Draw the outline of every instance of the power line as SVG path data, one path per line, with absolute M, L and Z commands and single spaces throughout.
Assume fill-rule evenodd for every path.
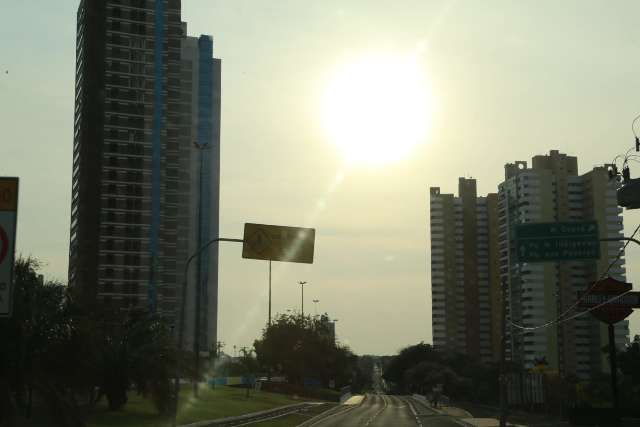
M 634 136 L 638 137 L 638 136 L 635 131 L 635 123 L 639 118 L 640 120 L 640 114 L 633 119 L 631 126 L 632 131 L 634 135 Z
M 573 320 L 584 315 L 604 306 L 634 291 L 630 289 L 603 302 L 595 306 L 578 313 L 577 313 L 572 316 L 563 319 L 557 320 L 557 324 L 564 323 L 568 321 Z M 540 327 L 526 327 L 514 324 L 511 325 L 516 326 L 523 331 L 520 333 L 525 333 L 540 329 Z
M 596 282 L 593 283 L 588 290 L 584 293 L 567 309 L 563 312 L 555 319 L 540 325 L 529 327 L 517 324 L 510 320 L 511 326 L 524 330 L 530 331 L 547 328 L 556 324 L 564 323 L 566 321 L 575 318 L 576 316 L 564 319 L 562 318 L 577 307 L 581 301 L 592 292 L 598 282 L 606 277 L 613 266 L 620 260 L 631 240 L 627 240 L 614 259 Z M 638 224 L 631 236 L 632 240 L 640 229 L 640 224 Z M 592 310 L 590 310 L 578 315 L 581 315 Z

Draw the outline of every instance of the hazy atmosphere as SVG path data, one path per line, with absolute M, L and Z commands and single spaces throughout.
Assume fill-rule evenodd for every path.
M 337 337 L 357 353 L 390 354 L 407 345 L 432 341 L 429 260 L 429 186 L 440 186 L 443 192 L 457 192 L 458 176 L 477 178 L 479 194 L 495 191 L 504 176 L 503 164 L 556 150 L 578 157 L 580 174 L 611 160 L 632 146 L 631 121 L 640 111 L 637 97 L 640 37 L 637 27 L 640 5 L 636 2 L 556 2 L 370 1 L 316 1 L 182 0 L 183 15 L 190 35 L 212 34 L 214 56 L 222 59 L 222 103 L 220 236 L 241 239 L 244 222 L 316 227 L 315 261 L 312 265 L 273 263 L 273 311 L 300 310 L 300 280 L 307 281 L 305 312 L 315 312 L 311 299 L 318 299 L 317 310 L 337 320 Z M 42 259 L 47 274 L 67 281 L 73 133 L 76 0 L 2 0 L 0 19 L 0 175 L 21 177 L 17 252 Z M 326 115 L 327 103 L 334 106 L 350 100 L 337 94 L 335 75 L 348 75 L 360 84 L 362 108 L 375 102 L 386 89 L 367 73 L 388 70 L 399 72 L 398 87 L 415 77 L 414 93 L 422 94 L 417 110 L 425 115 L 424 127 L 416 130 L 417 143 L 400 159 L 388 159 L 401 151 L 377 152 L 368 147 L 342 146 L 335 136 L 337 124 Z M 230 353 L 233 346 L 251 345 L 267 321 L 267 262 L 242 259 L 238 243 L 220 244 L 220 311 L 218 335 Z M 640 281 L 640 248 L 631 246 L 627 254 L 628 282 Z M 373 125 L 393 118 L 383 105 L 358 118 Z M 625 235 L 630 234 L 640 221 L 639 213 L 625 213 Z M 631 336 L 640 333 L 640 312 L 630 316 Z M 640 165 L 631 164 L 632 176 L 638 176 Z

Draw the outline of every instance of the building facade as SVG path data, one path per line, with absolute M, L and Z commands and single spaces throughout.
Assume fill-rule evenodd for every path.
M 80 0 L 77 14 L 75 114 L 69 268 L 69 285 L 88 307 L 101 306 L 120 311 L 141 308 L 156 312 L 172 321 L 176 319 L 186 255 L 204 239 L 218 234 L 220 91 L 220 63 L 212 58 L 212 38 L 196 39 L 198 47 L 195 56 L 181 20 L 181 0 Z M 195 269 L 204 283 L 204 306 L 214 319 L 217 314 L 217 252 L 205 256 Z M 204 334 L 215 342 L 215 322 L 211 318 L 203 320 Z M 194 143 L 200 146 L 208 144 L 209 150 L 201 159 Z M 197 209 L 202 199 L 205 208 Z M 202 169 L 203 184 L 199 181 Z
M 601 258 L 596 261 L 578 261 L 531 263 L 518 262 L 515 251 L 515 225 L 522 223 L 598 220 L 600 237 L 622 237 L 622 209 L 617 205 L 615 184 L 610 182 L 605 167 L 597 167 L 585 174 L 578 175 L 577 159 L 554 150 L 548 154 L 533 157 L 531 167 L 522 161 L 505 165 L 505 181 L 499 185 L 498 193 L 500 270 L 502 282 L 506 284 L 508 292 L 507 307 L 509 347 L 508 352 L 511 359 L 528 369 L 540 363 L 546 363 L 549 369 L 565 375 L 574 375 L 584 380 L 599 372 L 607 371 L 606 355 L 600 350 L 607 342 L 606 327 L 588 314 L 567 320 L 582 311 L 576 304 L 578 292 L 586 290 L 590 284 L 606 273 L 619 280 L 625 280 L 624 257 L 616 258 L 622 246 L 621 242 L 601 242 Z M 628 341 L 628 322 L 616 324 L 616 341 L 622 346 Z M 609 263 L 614 263 L 608 271 Z
M 220 150 L 221 67 L 221 61 L 213 57 L 213 40 L 211 36 L 204 35 L 199 37 L 186 37 L 182 39 L 181 109 L 182 117 L 180 129 L 180 205 L 188 208 L 179 211 L 179 232 L 177 258 L 178 271 L 183 272 L 186 260 L 201 247 L 219 234 Z M 214 244 L 195 259 L 190 267 L 187 293 L 186 344 L 191 349 L 194 334 L 196 310 L 195 298 L 196 286 L 200 284 L 200 337 L 199 341 L 200 351 L 214 350 L 217 340 L 218 287 L 218 245 Z M 187 33 L 185 23 L 182 32 Z
M 431 187 L 430 194 L 431 274 L 433 343 L 436 348 L 446 351 L 460 352 L 477 357 L 484 361 L 498 360 L 500 344 L 500 306 L 501 301 L 497 249 L 497 194 L 490 194 L 485 197 L 477 197 L 476 180 L 460 178 L 458 196 L 441 193 L 439 187 Z

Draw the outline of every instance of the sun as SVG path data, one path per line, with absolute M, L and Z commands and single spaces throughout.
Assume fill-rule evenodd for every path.
M 415 56 L 371 55 L 364 56 L 337 69 L 328 82 L 323 101 L 323 121 L 330 140 L 338 147 L 347 163 L 374 166 L 378 166 L 396 162 L 408 156 L 416 145 L 424 142 L 432 119 L 431 97 L 425 78 L 425 72 L 421 68 Z

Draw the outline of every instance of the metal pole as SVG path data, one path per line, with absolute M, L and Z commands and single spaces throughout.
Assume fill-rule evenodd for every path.
M 617 377 L 617 368 L 616 351 L 615 342 L 614 325 L 611 323 L 608 324 L 609 348 L 610 365 L 611 375 L 611 382 L 613 402 L 613 406 L 617 413 L 619 406 L 619 399 Z
M 173 415 L 172 426 L 176 427 L 176 423 L 178 408 L 178 404 L 180 375 L 181 355 L 184 337 L 184 320 L 186 296 L 188 269 L 191 262 L 196 257 L 213 243 L 223 241 L 244 243 L 243 239 L 220 238 L 216 238 L 211 240 L 201 247 L 192 255 L 188 259 L 185 265 L 182 287 L 182 293 L 178 331 L 177 355 L 176 362 L 176 375 L 174 381 L 174 411 Z
M 273 261 L 269 260 L 269 273 L 268 294 L 268 323 L 269 327 L 271 325 L 272 317 L 272 301 L 271 288 L 272 266 L 272 262 Z
M 300 281 L 298 282 L 301 286 L 301 314 L 303 318 L 304 316 L 304 285 L 308 283 L 305 281 Z
M 198 258 L 195 292 L 195 310 L 194 333 L 194 341 L 195 371 L 194 380 L 192 386 L 194 397 L 198 398 L 198 384 L 200 377 L 200 371 L 199 367 L 200 363 L 200 338 L 201 308 L 202 276 L 202 265 L 201 258 Z M 198 213 L 198 236 L 197 238 L 198 246 L 202 245 L 203 199 L 203 151 L 207 145 L 202 146 L 194 144 L 198 148 L 200 168 L 199 173 L 199 190 Z

